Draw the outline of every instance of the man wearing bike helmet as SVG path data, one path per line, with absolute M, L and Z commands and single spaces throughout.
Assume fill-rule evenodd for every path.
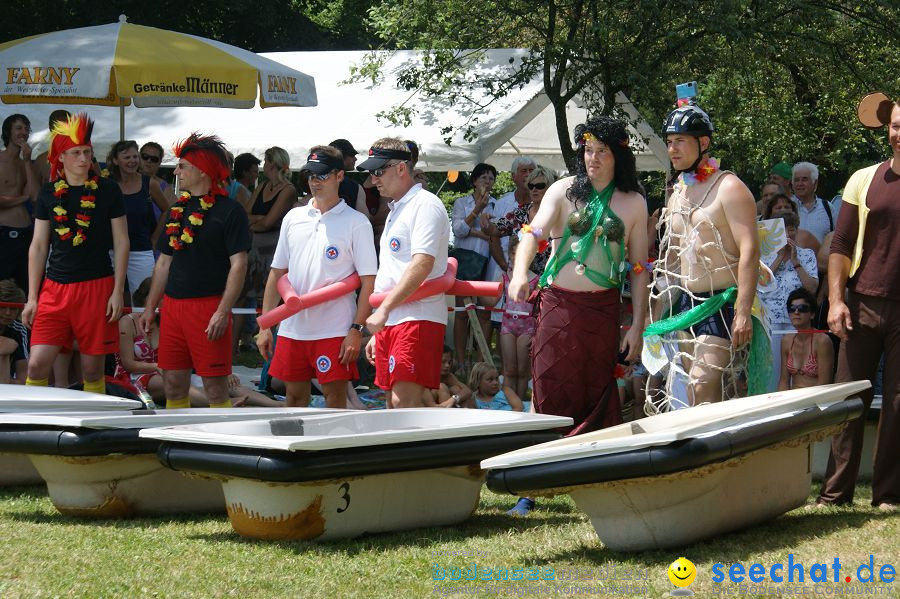
M 682 102 L 668 115 L 663 130 L 673 168 L 678 174 L 661 219 L 661 230 L 665 231 L 655 272 L 656 285 L 654 314 L 667 319 L 657 323 L 656 334 L 675 333 L 682 366 L 687 374 L 687 401 L 691 405 L 728 399 L 736 394 L 736 387 L 723 388 L 723 374 L 743 371 L 741 348 L 752 340 L 751 310 L 755 298 L 758 275 L 759 248 L 754 198 L 748 188 L 732 172 L 719 170 L 718 163 L 709 154 L 714 127 L 708 115 L 692 101 Z

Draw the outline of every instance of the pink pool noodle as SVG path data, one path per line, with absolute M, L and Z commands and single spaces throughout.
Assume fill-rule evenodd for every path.
M 283 304 L 260 316 L 256 319 L 260 329 L 267 329 L 302 310 L 331 300 L 356 290 L 361 284 L 358 274 L 354 273 L 342 280 L 320 288 L 302 295 L 297 294 L 289 282 L 287 273 L 277 280 L 277 289 L 283 300 Z
M 402 303 L 406 303 L 447 292 L 452 286 L 455 280 L 455 276 L 457 271 L 457 262 L 455 258 L 448 258 L 447 268 L 444 274 L 439 277 L 423 282 L 418 289 L 408 296 Z M 370 305 L 375 308 L 379 307 L 389 293 L 389 291 L 385 291 L 371 294 L 369 300 Z

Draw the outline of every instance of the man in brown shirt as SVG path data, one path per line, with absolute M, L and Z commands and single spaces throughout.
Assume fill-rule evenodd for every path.
M 900 451 L 900 102 L 892 101 L 882 94 L 870 94 L 859 104 L 859 116 L 862 123 L 871 128 L 887 125 L 892 157 L 885 162 L 854 172 L 847 184 L 843 201 L 848 204 L 840 213 L 832 243 L 828 266 L 829 309 L 828 322 L 830 330 L 841 338 L 836 382 L 874 378 L 882 355 L 885 360 L 883 400 L 874 461 L 872 505 L 891 511 L 900 505 L 900 465 L 896 458 Z M 852 422 L 832 440 L 832 451 L 818 504 L 852 503 L 860 461 L 865 421 L 864 417 Z M 873 398 L 872 390 L 862 394 L 867 410 Z

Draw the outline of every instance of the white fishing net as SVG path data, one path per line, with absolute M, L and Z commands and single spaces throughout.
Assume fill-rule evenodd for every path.
M 649 372 L 644 412 L 649 415 L 698 404 L 729 399 L 746 395 L 746 371 L 748 359 L 748 344 L 738 349 L 732 347 L 730 326 L 733 304 L 727 303 L 710 317 L 683 330 L 646 338 L 643 361 Z M 677 186 L 661 215 L 657 228 L 661 234 L 659 258 L 654 265 L 654 280 L 650 288 L 651 321 L 677 315 L 699 304 L 722 289 L 713 289 L 711 283 L 716 273 L 736 267 L 738 259 L 727 252 L 720 233 L 705 211 L 704 202 L 694 205 L 685 200 L 683 185 Z M 701 292 L 696 289 L 707 281 L 710 288 Z M 683 273 L 683 264 L 690 264 L 689 273 Z M 719 332 L 723 337 L 713 336 L 709 332 Z M 712 329 L 709 322 L 716 319 Z

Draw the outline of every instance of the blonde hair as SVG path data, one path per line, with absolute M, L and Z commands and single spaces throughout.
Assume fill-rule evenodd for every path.
M 410 152 L 410 148 L 408 146 L 406 141 L 402 139 L 394 137 L 385 137 L 377 140 L 372 144 L 371 148 L 377 148 Z
M 288 174 L 290 170 L 290 158 L 288 152 L 282 148 L 274 146 L 265 151 L 264 156 L 265 160 L 269 161 L 278 168 L 279 176 L 283 181 L 289 181 Z
M 478 362 L 473 365 L 468 378 L 468 385 L 473 392 L 478 394 L 481 382 L 488 373 L 492 371 L 498 371 L 495 367 L 485 362 Z

